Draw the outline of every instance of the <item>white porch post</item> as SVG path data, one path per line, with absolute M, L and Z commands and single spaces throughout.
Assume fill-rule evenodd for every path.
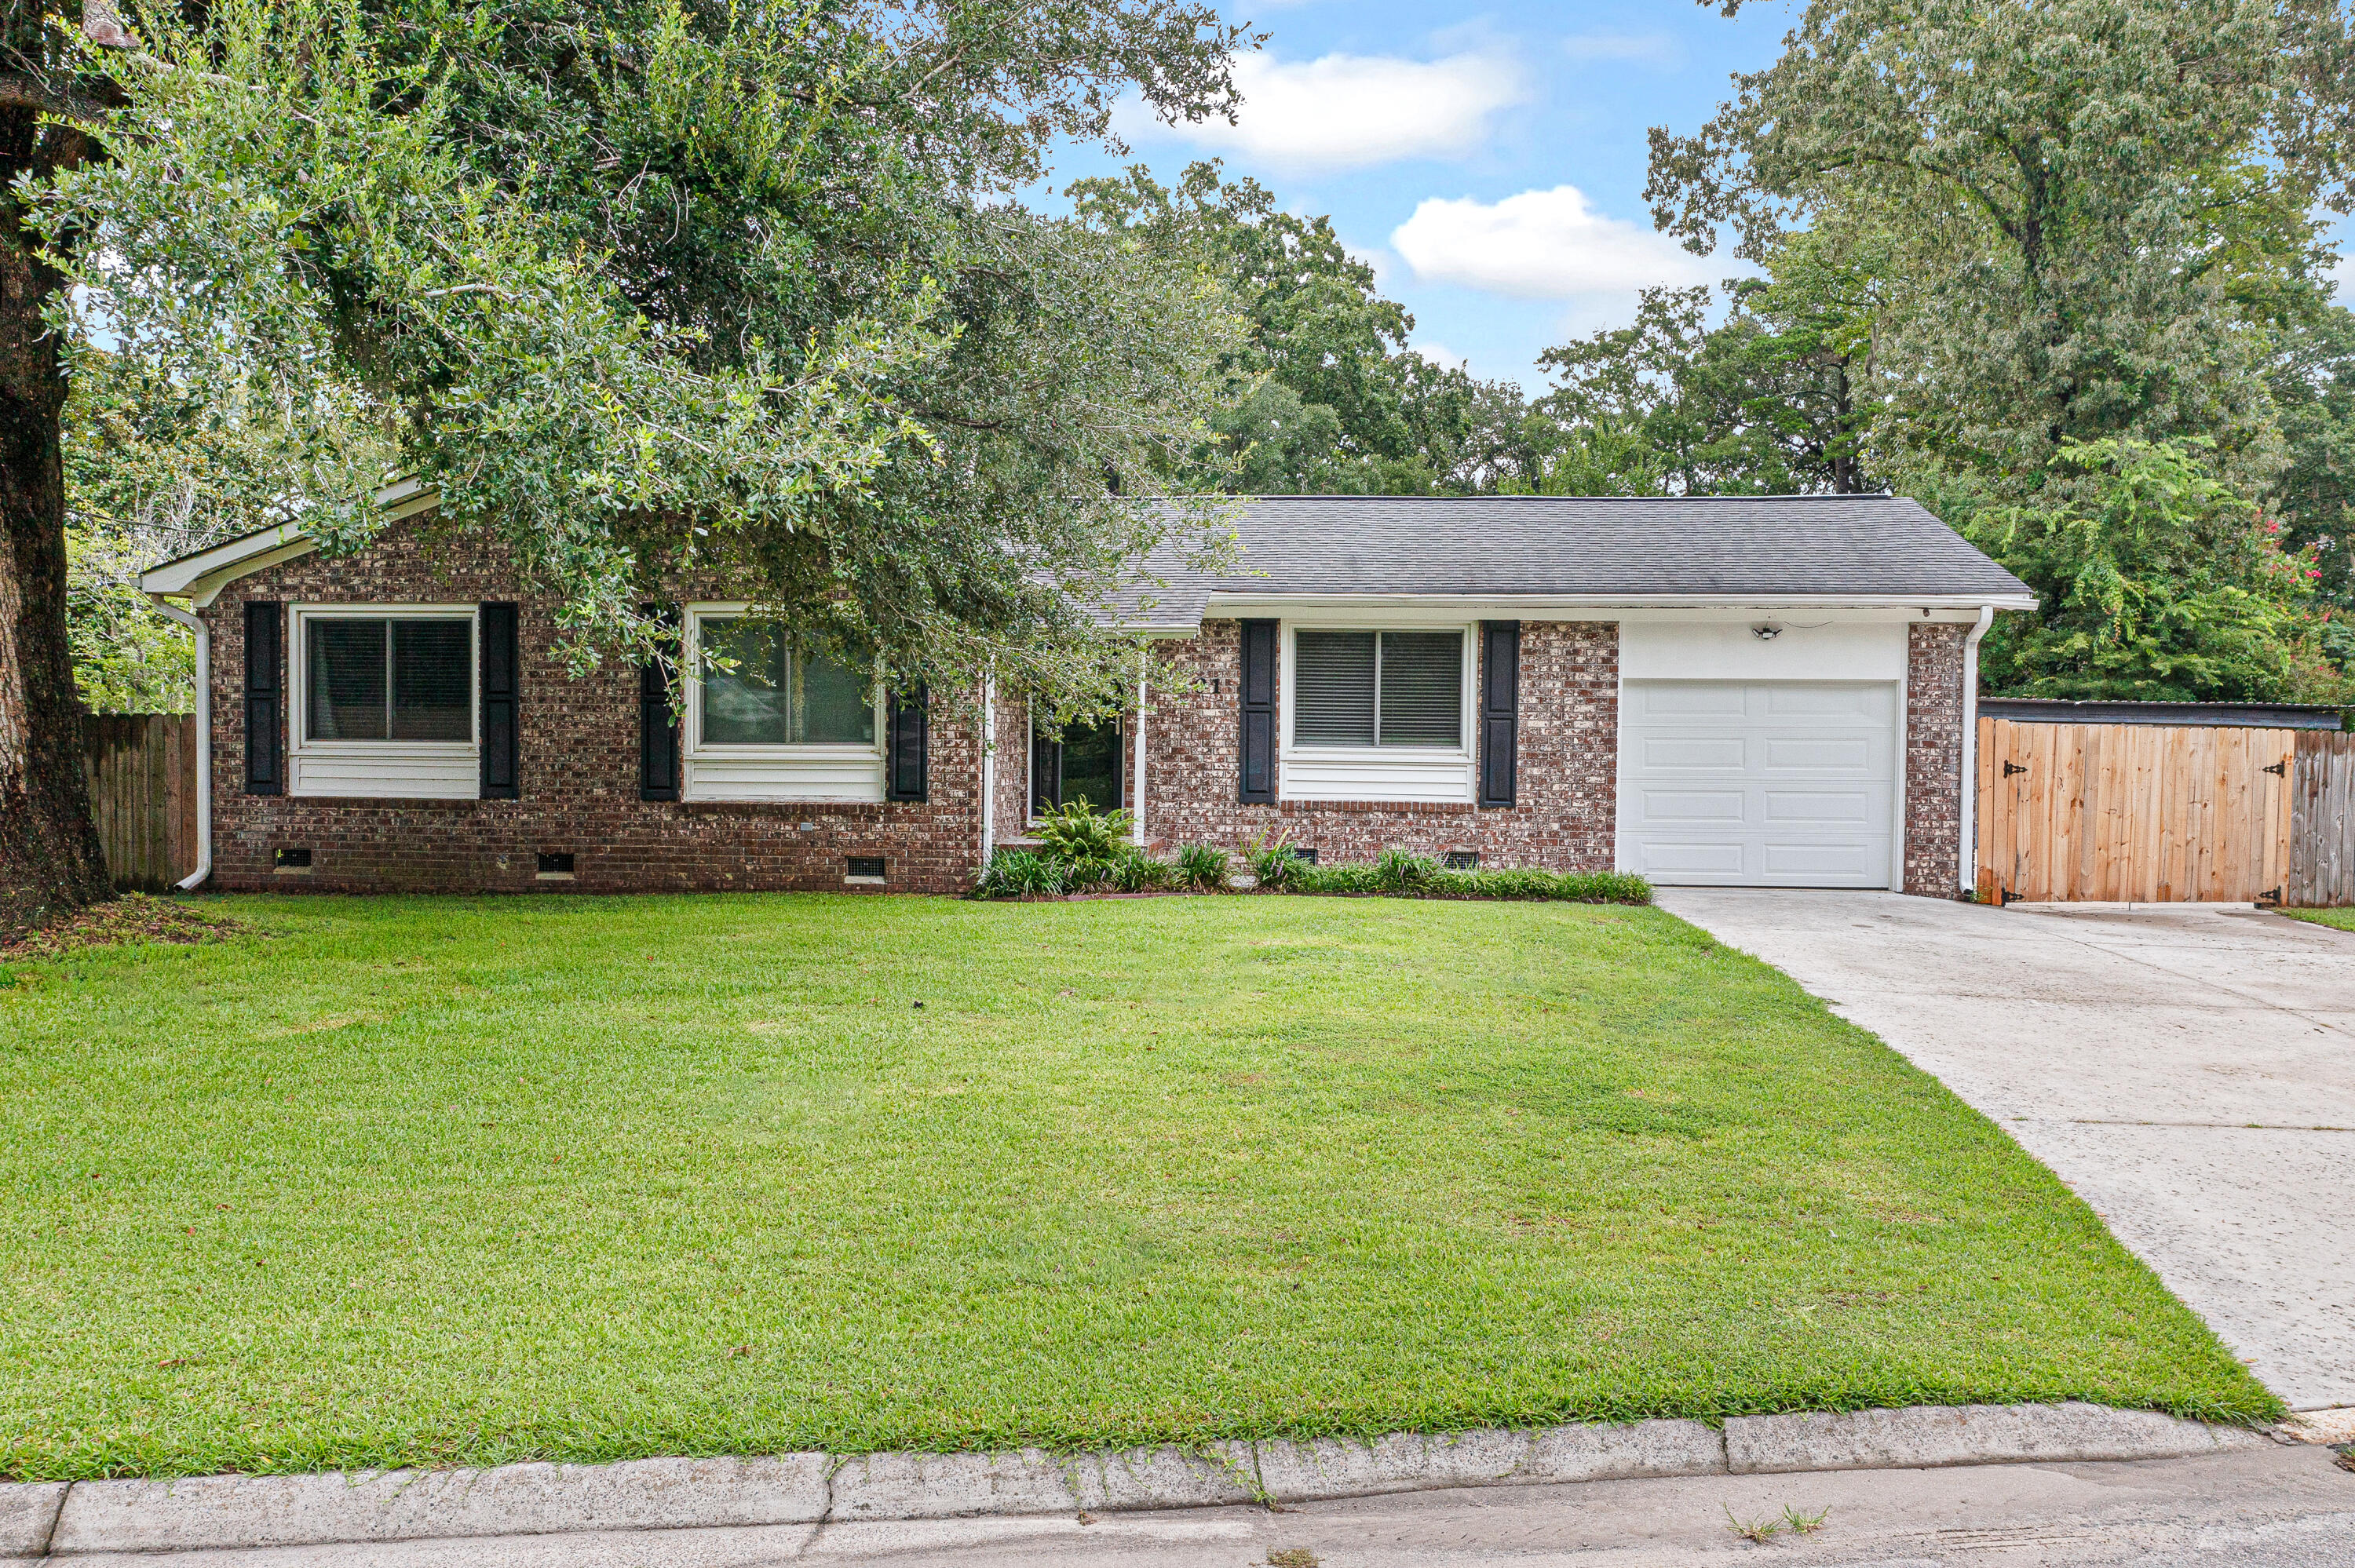
M 1140 848 L 1148 842 L 1146 821 L 1146 713 L 1147 695 L 1146 657 L 1140 652 L 1139 671 L 1134 746 L 1134 800 L 1133 842 Z

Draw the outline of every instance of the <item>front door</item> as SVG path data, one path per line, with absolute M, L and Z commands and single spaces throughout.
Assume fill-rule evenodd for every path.
M 1113 811 L 1122 804 L 1122 767 L 1121 729 L 1118 722 L 1066 726 L 1060 740 L 1050 739 L 1043 732 L 1034 731 L 1031 768 L 1031 811 L 1035 817 L 1077 800 L 1084 800 L 1098 812 Z

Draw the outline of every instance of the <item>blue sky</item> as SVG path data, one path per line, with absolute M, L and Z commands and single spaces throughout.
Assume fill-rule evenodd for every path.
M 1694 131 L 1730 93 L 1729 74 L 1769 64 L 1795 15 L 1791 0 L 1751 0 L 1732 21 L 1693 0 L 1507 4 L 1478 8 L 1386 0 L 1284 0 L 1224 9 L 1272 35 L 1264 48 L 1238 67 L 1246 99 L 1240 127 L 1160 128 L 1141 114 L 1121 122 L 1134 151 L 1127 161 L 1090 151 L 1067 154 L 1053 175 L 1056 185 L 1141 160 L 1167 179 L 1193 159 L 1214 155 L 1266 184 L 1289 210 L 1331 214 L 1344 240 L 1377 265 L 1383 289 L 1415 315 L 1414 345 L 1489 378 L 1518 379 L 1535 392 L 1545 384 L 1533 361 L 1545 347 L 1631 317 L 1637 288 L 1646 283 L 1718 282 L 1739 268 L 1722 254 L 1695 259 L 1653 232 L 1643 200 L 1648 126 Z
M 1263 181 L 1291 211 L 1330 214 L 1345 241 L 1378 266 L 1383 289 L 1414 313 L 1416 347 L 1467 365 L 1477 376 L 1543 385 L 1533 360 L 1544 347 L 1631 316 L 1636 289 L 1648 282 L 1715 282 L 1735 269 L 1722 254 L 1698 260 L 1653 232 L 1643 201 L 1648 126 L 1695 130 L 1728 94 L 1728 75 L 1770 62 L 1792 20 L 1790 5 L 1753 2 L 1732 21 L 1689 0 L 1504 5 L 1476 9 L 1381 0 L 1295 0 L 1225 9 L 1273 36 L 1238 71 L 1247 98 L 1240 125 L 1165 130 L 1140 114 L 1122 120 L 1134 155 L 1167 179 L 1194 158 L 1214 156 Z M 1054 182 L 1115 169 L 1123 161 L 1089 151 L 1065 156 Z

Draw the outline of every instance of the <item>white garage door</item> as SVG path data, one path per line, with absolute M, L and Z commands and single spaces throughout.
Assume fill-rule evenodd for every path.
M 1624 686 L 1619 786 L 1619 864 L 1659 884 L 1886 887 L 1891 884 L 1892 828 L 1896 811 L 1896 685 L 1887 683 L 1630 681 Z

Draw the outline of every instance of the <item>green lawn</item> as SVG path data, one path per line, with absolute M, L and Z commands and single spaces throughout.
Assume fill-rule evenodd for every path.
M 2313 909 L 2286 909 L 2279 912 L 2298 919 L 2327 926 L 2341 930 L 2355 932 L 2355 908 L 2335 907 Z
M 106 949 L 1 969 L 0 1472 L 24 1478 L 787 1450 L 1096 1444 L 2064 1396 L 2253 1420 L 2275 1403 L 2059 1182 L 1941 1087 L 1766 969 L 1653 909 L 1297 897 L 991 905 L 900 898 L 708 896 L 457 900 L 229 899 L 219 906 L 271 935 L 206 946 Z

